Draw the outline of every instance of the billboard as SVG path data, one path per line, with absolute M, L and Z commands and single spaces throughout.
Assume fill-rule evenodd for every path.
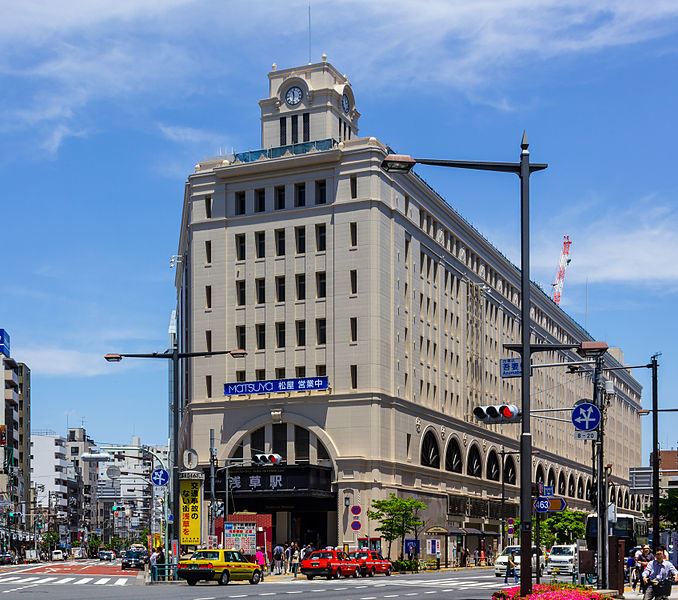
M 7 331 L 3 329 L 0 329 L 0 353 L 5 354 L 5 356 L 10 357 L 10 337 Z
M 246 555 L 252 555 L 256 553 L 256 534 L 257 530 L 256 523 L 250 522 L 227 522 L 224 526 L 224 548 L 239 550 Z
M 200 479 L 180 479 L 180 543 L 183 545 L 193 545 L 201 543 L 201 517 L 202 495 L 202 483 Z
M 247 382 L 224 383 L 224 396 L 253 394 L 278 393 L 296 391 L 303 391 L 324 390 L 328 389 L 328 377 L 324 376 L 319 377 L 272 380 L 267 380 Z

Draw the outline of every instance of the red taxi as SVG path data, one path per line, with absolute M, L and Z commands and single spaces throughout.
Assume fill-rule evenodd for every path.
M 390 577 L 392 570 L 392 562 L 383 558 L 378 552 L 365 550 L 351 551 L 348 555 L 358 563 L 360 574 L 364 577 L 368 576 L 372 577 L 376 574 L 384 574 Z
M 324 576 L 328 579 L 351 576 L 358 577 L 359 568 L 358 563 L 341 550 L 327 549 L 312 552 L 308 557 L 301 561 L 301 573 L 311 580 L 316 576 Z

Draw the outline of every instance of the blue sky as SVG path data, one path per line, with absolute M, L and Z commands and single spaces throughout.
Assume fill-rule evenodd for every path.
M 125 442 L 134 433 L 151 443 L 166 441 L 167 365 L 162 361 L 104 362 L 104 353 L 165 350 L 174 292 L 170 257 L 176 252 L 184 181 L 198 159 L 225 151 L 259 148 L 259 100 L 267 95 L 267 73 L 274 61 L 281 69 L 308 63 L 308 2 L 201 2 L 185 0 L 142 0 L 42 2 L 26 0 L 20 3 L 0 2 L 0 174 L 3 184 L 0 325 L 12 335 L 12 355 L 33 369 L 33 427 L 63 431 L 67 423 L 84 424 L 96 441 Z M 660 405 L 671 406 L 678 377 L 676 306 L 678 295 L 678 208 L 674 161 L 678 10 L 676 2 L 487 0 L 378 3 L 312 1 L 311 57 L 315 63 L 322 53 L 351 80 L 361 114 L 360 135 L 375 136 L 400 152 L 422 157 L 517 161 L 522 130 L 527 129 L 534 162 L 549 162 L 549 169 L 532 177 L 532 277 L 548 292 L 554 280 L 563 234 L 573 241 L 561 307 L 597 338 L 624 349 L 626 364 L 646 364 L 654 352 L 660 352 Z M 504 175 L 419 167 L 418 172 L 514 262 L 519 263 L 518 179 Z M 668 414 L 660 419 L 661 446 L 677 446 L 678 417 Z M 650 372 L 637 369 L 646 405 L 650 400 Z M 644 434 L 644 456 L 649 452 L 649 419 Z

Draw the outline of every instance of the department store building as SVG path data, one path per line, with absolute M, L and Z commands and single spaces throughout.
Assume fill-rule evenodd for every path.
M 379 167 L 389 149 L 376 138 L 359 135 L 357 99 L 347 78 L 323 58 L 322 62 L 268 73 L 268 96 L 261 101 L 261 149 L 199 161 L 186 183 L 176 272 L 179 347 L 183 352 L 246 349 L 247 357 L 217 356 L 187 360 L 181 372 L 183 413 L 180 450 L 194 447 L 208 476 L 210 429 L 214 430 L 219 464 L 263 451 L 281 454 L 285 463 L 267 468 L 234 463 L 229 473 L 229 510 L 273 514 L 274 540 L 316 544 L 379 544 L 379 535 L 366 513 L 373 500 L 395 494 L 420 498 L 428 507 L 423 516 L 428 527 L 437 525 L 450 532 L 449 543 L 473 548 L 497 542 L 501 515 L 501 481 L 504 477 L 506 516 L 518 517 L 518 455 L 501 453 L 518 451 L 519 424 L 483 426 L 471 414 L 476 405 L 520 403 L 520 380 L 500 377 L 500 359 L 515 357 L 502 346 L 520 341 L 520 271 L 417 174 L 389 175 Z M 533 419 L 533 479 L 554 485 L 572 508 L 590 511 L 592 442 L 575 440 L 571 423 Z M 613 464 L 611 494 L 624 511 L 639 511 L 641 499 L 628 493 L 628 466 L 641 465 L 640 386 L 627 369 L 607 372 L 614 385 L 606 415 L 606 464 Z M 533 409 L 568 407 L 593 394 L 591 372 L 571 373 L 564 367 L 535 369 L 532 378 Z M 576 344 L 593 338 L 533 283 L 532 327 L 534 343 Z M 573 350 L 534 354 L 535 364 L 580 360 Z M 621 367 L 622 351 L 612 348 L 605 357 L 606 367 Z M 225 497 L 223 470 L 216 479 L 217 497 Z

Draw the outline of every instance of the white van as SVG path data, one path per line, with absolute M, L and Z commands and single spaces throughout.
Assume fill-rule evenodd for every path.
M 498 577 L 504 577 L 506 573 L 508 558 L 511 552 L 516 552 L 515 563 L 516 561 L 516 574 L 520 576 L 520 546 L 507 546 L 495 560 L 495 575 Z M 544 572 L 545 562 L 544 556 L 540 549 L 533 545 L 532 550 L 532 572 L 535 573 L 538 567 L 540 574 Z
M 62 550 L 54 550 L 52 553 L 52 558 L 51 556 L 52 561 L 61 561 L 66 560 L 66 558 Z
M 546 562 L 546 570 L 547 574 L 572 574 L 576 569 L 576 564 L 577 552 L 576 545 L 554 545 L 551 549 L 549 556 Z

